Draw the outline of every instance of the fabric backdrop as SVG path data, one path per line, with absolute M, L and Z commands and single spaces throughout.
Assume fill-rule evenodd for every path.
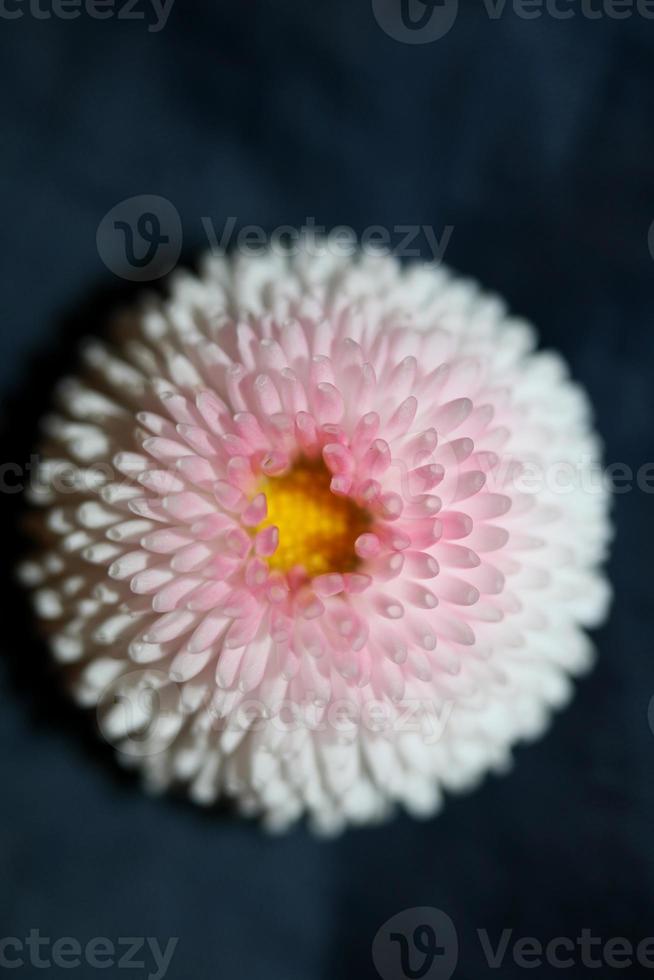
M 177 0 L 163 29 L 150 32 L 145 20 L 39 17 L 21 0 L 8 0 L 3 10 L 23 12 L 12 20 L 0 15 L 2 317 L 0 321 L 0 382 L 4 397 L 3 460 L 27 464 L 53 379 L 73 362 L 76 339 L 101 327 L 106 311 L 139 288 L 113 275 L 96 248 L 97 225 L 113 205 L 134 195 L 159 194 L 174 204 L 183 226 L 183 261 L 207 247 L 207 226 L 220 235 L 230 215 L 236 227 L 316 224 L 354 226 L 428 225 L 439 240 L 449 226 L 445 261 L 505 296 L 512 309 L 537 323 L 544 345 L 561 349 L 592 398 L 608 461 L 638 467 L 654 457 L 653 300 L 654 262 L 647 239 L 654 212 L 654 22 L 640 16 L 588 18 L 574 2 L 572 18 L 520 17 L 509 1 L 495 18 L 484 4 L 462 3 L 451 30 L 429 44 L 403 43 L 381 28 L 369 0 L 210 2 Z M 93 728 L 63 697 L 10 572 L 19 552 L 19 496 L 3 493 L 3 572 L 0 849 L 0 937 L 27 937 L 32 928 L 51 938 L 180 937 L 168 975 L 171 980 L 324 980 L 377 977 L 370 954 L 374 934 L 389 917 L 406 908 L 431 905 L 449 914 L 460 937 L 456 978 L 523 977 L 509 954 L 499 973 L 488 969 L 477 932 L 486 929 L 494 946 L 505 929 L 546 942 L 556 936 L 628 937 L 634 943 L 652 934 L 654 738 L 647 717 L 654 685 L 651 541 L 654 496 L 635 489 L 614 497 L 616 536 L 609 568 L 616 594 L 610 621 L 597 635 L 599 661 L 544 740 L 519 750 L 510 776 L 489 779 L 471 796 L 450 798 L 440 817 L 419 823 L 403 816 L 380 828 L 351 831 L 333 842 L 316 841 L 302 827 L 281 838 L 265 837 L 255 824 L 195 809 L 182 801 L 150 799 L 117 768 Z M 115 970 L 104 976 L 147 976 L 148 970 Z M 44 975 L 28 964 L 16 976 Z M 89 967 L 61 975 L 93 977 Z M 420 236 L 422 255 L 430 258 L 429 240 Z

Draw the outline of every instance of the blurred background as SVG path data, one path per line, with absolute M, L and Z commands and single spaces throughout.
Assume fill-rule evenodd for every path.
M 608 461 L 637 469 L 653 458 L 654 106 L 654 22 L 647 4 L 565 0 L 552 4 L 421 2 L 275 0 L 243 3 L 122 0 L 88 7 L 73 0 L 5 0 L 0 13 L 2 311 L 0 324 L 3 460 L 27 464 L 53 380 L 73 362 L 76 339 L 102 327 L 108 311 L 177 260 L 191 261 L 212 242 L 252 224 L 270 233 L 282 225 L 351 226 L 357 234 L 379 225 L 399 247 L 405 225 L 418 228 L 410 245 L 427 258 L 435 256 L 505 296 L 512 309 L 537 323 L 544 345 L 561 349 L 594 402 Z M 474 795 L 449 800 L 441 817 L 421 823 L 405 818 L 323 843 L 300 828 L 281 838 L 264 837 L 256 825 L 143 795 L 136 781 L 120 776 L 91 723 L 68 705 L 33 633 L 29 612 L 10 575 L 18 553 L 19 494 L 3 494 L 3 705 L 0 714 L 0 937 L 97 937 L 179 938 L 166 975 L 173 980 L 323 980 L 376 977 L 372 941 L 387 919 L 404 910 L 428 905 L 450 916 L 459 938 L 455 977 L 477 980 L 491 972 L 477 931 L 486 929 L 494 948 L 506 929 L 546 944 L 552 937 L 625 937 L 635 944 L 654 933 L 650 902 L 653 884 L 654 740 L 648 717 L 654 687 L 652 585 L 648 556 L 654 497 L 635 488 L 614 498 L 615 540 L 610 569 L 616 595 L 610 622 L 597 636 L 599 663 L 543 742 L 519 750 L 509 778 L 487 780 Z M 164 198 L 151 207 L 160 225 L 142 228 L 146 241 L 171 231 L 161 270 L 127 263 L 101 222 L 113 208 L 129 224 L 138 196 Z M 134 977 L 157 974 L 147 949 L 135 957 Z M 525 974 L 508 949 L 500 974 L 505 979 Z M 92 977 L 95 968 L 49 972 Z M 43 975 L 28 962 L 15 976 Z

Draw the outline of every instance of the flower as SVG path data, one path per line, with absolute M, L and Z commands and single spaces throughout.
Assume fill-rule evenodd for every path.
M 201 276 L 177 273 L 166 302 L 150 298 L 118 323 L 112 347 L 90 342 L 84 353 L 85 371 L 60 385 L 60 413 L 48 421 L 38 495 L 49 543 L 22 571 L 49 626 L 53 655 L 67 665 L 78 702 L 97 709 L 102 732 L 157 790 L 179 783 L 201 804 L 232 796 L 243 812 L 262 814 L 269 827 L 282 828 L 304 814 L 323 832 L 380 819 L 400 803 L 417 816 L 435 812 L 445 791 L 471 787 L 488 771 L 506 769 L 514 742 L 539 735 L 571 692 L 571 677 L 590 664 L 593 649 L 584 629 L 602 621 L 609 591 L 599 568 L 609 537 L 606 491 L 589 480 L 600 456 L 585 397 L 557 354 L 535 351 L 536 335 L 527 323 L 507 316 L 501 302 L 433 264 L 401 265 L 389 256 L 338 257 L 327 241 L 318 253 L 304 246 L 296 254 L 206 259 Z

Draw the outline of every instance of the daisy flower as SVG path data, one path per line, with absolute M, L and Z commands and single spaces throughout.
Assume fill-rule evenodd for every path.
M 600 456 L 586 398 L 557 354 L 537 351 L 534 330 L 473 284 L 429 263 L 403 266 L 389 256 L 340 257 L 328 240 L 319 250 L 301 246 L 295 254 L 207 258 L 199 276 L 178 273 L 165 300 L 149 297 L 119 319 L 110 343 L 89 342 L 79 376 L 62 382 L 57 412 L 46 420 L 39 488 L 33 495 L 41 506 L 41 551 L 22 568 L 49 633 L 53 655 L 66 666 L 75 698 L 98 713 L 99 727 L 126 762 L 141 769 L 153 790 L 182 785 L 202 805 L 230 796 L 244 813 L 261 814 L 270 828 L 283 828 L 305 813 L 320 832 L 382 819 L 399 804 L 418 816 L 438 809 L 444 791 L 470 788 L 487 772 L 506 769 L 514 742 L 538 736 L 572 691 L 571 678 L 590 664 L 593 651 L 585 630 L 603 620 L 609 591 L 600 569 L 609 536 L 606 490 L 593 478 Z

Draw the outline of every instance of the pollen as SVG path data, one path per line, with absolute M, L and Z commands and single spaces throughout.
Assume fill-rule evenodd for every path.
M 274 554 L 267 559 L 269 568 L 284 572 L 301 566 L 309 576 L 353 571 L 360 562 L 353 547 L 357 537 L 370 528 L 370 516 L 351 499 L 333 493 L 330 487 L 332 475 L 322 460 L 315 461 L 303 459 L 297 462 L 289 472 L 281 476 L 267 478 L 260 488 L 267 497 L 267 516 L 254 531 L 258 531 L 273 525 L 279 530 L 279 544 Z

